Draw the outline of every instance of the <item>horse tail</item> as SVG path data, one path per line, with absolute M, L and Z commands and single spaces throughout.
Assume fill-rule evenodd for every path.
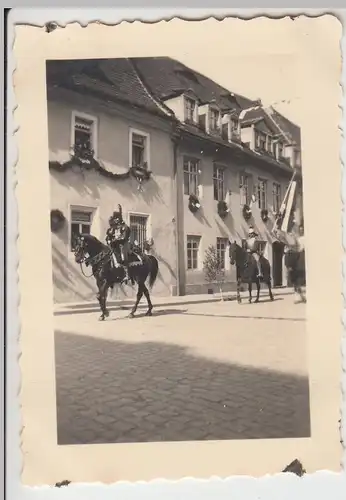
M 149 255 L 148 258 L 150 263 L 149 276 L 149 287 L 152 288 L 156 280 L 158 275 L 159 269 L 158 261 L 155 256 Z

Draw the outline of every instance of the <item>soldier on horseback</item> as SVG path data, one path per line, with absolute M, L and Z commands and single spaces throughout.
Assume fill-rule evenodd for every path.
M 113 213 L 109 220 L 109 227 L 106 234 L 106 242 L 110 247 L 112 251 L 112 256 L 115 267 L 118 267 L 121 263 L 125 270 L 125 276 L 123 282 L 127 282 L 129 279 L 128 263 L 130 248 L 130 243 L 129 243 L 131 231 L 129 226 L 124 222 L 122 214 L 122 209 L 121 205 L 118 205 L 118 210 L 113 212 Z M 121 262 L 119 263 L 117 257 L 120 253 Z
M 263 277 L 260 259 L 262 254 L 261 253 L 259 247 L 258 234 L 257 234 L 252 226 L 249 227 L 248 237 L 246 241 L 246 246 L 247 252 L 254 256 L 257 266 L 258 271 L 257 273 L 257 277 L 259 278 Z

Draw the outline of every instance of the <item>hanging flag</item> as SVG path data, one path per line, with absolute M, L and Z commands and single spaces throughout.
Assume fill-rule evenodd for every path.
M 279 213 L 275 221 L 272 231 L 274 235 L 277 229 L 283 230 L 287 230 L 290 215 L 289 211 L 290 212 L 292 208 L 294 196 L 294 192 L 293 195 L 291 209 L 289 209 L 288 205 L 288 201 L 291 196 L 293 183 L 295 183 L 296 171 L 295 169 L 286 192 L 283 200 L 281 204 Z M 286 229 L 282 229 L 286 226 L 286 221 L 284 226 L 284 222 L 287 214 L 287 218 L 288 216 Z M 295 187 L 294 190 L 295 192 Z

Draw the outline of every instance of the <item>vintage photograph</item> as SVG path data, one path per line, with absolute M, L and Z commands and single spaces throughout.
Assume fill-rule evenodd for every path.
M 303 148 L 300 126 L 286 117 L 275 107 L 236 93 L 230 88 L 219 86 L 212 73 L 205 75 L 185 65 L 180 59 L 157 57 L 70 60 L 50 60 L 46 63 L 53 275 L 57 422 L 58 445 L 137 442 L 293 438 L 310 437 L 309 386 L 306 352 L 305 303 L 305 257 L 303 203 L 304 166 L 301 159 Z
M 342 296 L 341 168 L 340 163 L 341 131 L 341 23 L 331 15 L 318 17 L 223 19 L 116 22 L 60 23 L 50 18 L 47 27 L 19 26 L 15 31 L 13 80 L 15 92 L 14 130 L 17 151 L 13 166 L 18 222 L 13 258 L 18 260 L 19 348 L 11 364 L 19 362 L 19 385 L 12 385 L 20 399 L 23 483 L 30 486 L 51 485 L 67 480 L 73 483 L 199 479 L 278 474 L 297 461 L 308 474 L 319 470 L 340 470 L 342 447 L 340 443 Z

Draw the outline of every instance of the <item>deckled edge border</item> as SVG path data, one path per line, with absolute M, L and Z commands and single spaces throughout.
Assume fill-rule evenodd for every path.
M 92 13 L 93 9 L 78 9 L 81 15 L 68 19 L 59 10 L 59 16 L 48 15 L 55 9 L 13 9 L 14 15 L 8 17 L 8 43 L 7 47 L 8 65 L 7 79 L 8 99 L 7 116 L 8 136 L 6 165 L 7 170 L 6 189 L 7 196 L 6 269 L 7 285 L 6 289 L 7 303 L 7 325 L 11 325 L 11 332 L 6 327 L 7 353 L 7 379 L 12 381 L 7 386 L 7 394 L 16 398 L 16 412 L 11 412 L 6 407 L 6 414 L 11 445 L 8 449 L 8 456 L 11 460 L 11 470 L 16 469 L 20 478 L 23 462 L 21 450 L 21 423 L 20 408 L 18 396 L 21 388 L 21 376 L 18 361 L 21 353 L 19 348 L 20 322 L 18 314 L 9 315 L 19 309 L 20 297 L 18 282 L 18 272 L 19 258 L 17 249 L 18 229 L 18 214 L 15 193 L 17 183 L 16 168 L 18 157 L 18 150 L 15 139 L 15 134 L 18 127 L 15 120 L 16 103 L 13 85 L 13 76 L 16 66 L 12 51 L 15 40 L 15 25 L 26 24 L 40 28 L 53 21 L 62 28 L 71 23 L 76 22 L 82 26 L 95 22 L 110 26 L 137 20 L 148 23 L 154 23 L 176 19 L 187 20 L 203 20 L 211 17 L 220 20 L 230 16 L 245 20 L 264 17 L 277 19 L 302 15 L 312 17 L 329 14 L 339 19 L 342 24 L 344 20 L 340 11 L 332 12 L 322 9 L 307 9 L 303 12 L 295 9 L 261 9 L 261 13 L 256 14 L 252 11 L 241 9 L 185 9 L 183 16 L 180 9 L 157 9 L 135 10 L 136 16 L 129 16 L 130 9 L 104 9 L 102 13 L 107 19 L 106 10 L 110 11 L 117 20 L 113 22 L 100 20 L 98 16 L 90 17 L 85 15 L 87 11 Z M 344 113 L 339 127 L 342 134 L 342 144 L 340 153 L 342 168 L 342 191 L 343 213 L 342 220 L 344 253 L 342 262 L 343 284 L 343 296 L 346 301 L 346 233 L 345 229 L 346 215 L 345 205 L 346 197 L 346 176 L 343 158 L 346 158 L 346 147 L 343 124 L 345 117 Z M 346 451 L 345 447 L 346 431 L 345 421 L 346 407 L 346 331 L 346 310 L 342 314 L 343 331 L 342 340 L 342 365 L 343 375 L 341 383 L 343 396 L 340 423 L 341 439 L 344 450 L 342 461 L 342 468 L 346 466 Z M 208 483 L 208 480 L 188 478 L 183 478 L 177 481 L 168 481 L 160 478 L 147 482 L 126 483 L 121 481 L 108 486 L 100 485 L 105 488 L 130 485 L 152 486 L 177 485 L 193 480 L 196 486 Z M 278 472 L 278 474 L 257 479 L 250 476 L 234 477 L 223 479 L 217 477 L 209 478 L 217 483 L 232 481 L 236 479 L 259 483 L 270 478 L 272 482 L 281 476 L 294 476 Z M 344 56 L 346 49 L 345 29 L 341 40 L 342 56 L 342 74 L 340 85 L 343 92 L 343 98 L 340 107 L 344 112 L 345 98 L 343 82 L 346 78 L 346 64 Z M 47 491 L 50 485 L 34 488 L 22 487 L 17 482 L 12 492 L 23 490 Z M 305 476 L 311 480 L 313 476 L 323 477 L 337 475 L 326 470 Z M 91 484 L 70 485 L 70 488 L 91 487 Z M 70 11 L 64 8 L 64 13 Z M 12 489 L 10 484 L 8 493 Z M 9 495 L 13 498 L 19 498 L 15 496 Z M 32 22 L 34 16 L 36 22 Z

